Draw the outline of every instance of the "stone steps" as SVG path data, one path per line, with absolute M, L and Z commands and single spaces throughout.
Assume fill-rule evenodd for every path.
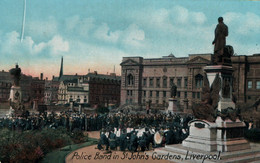
M 222 163 L 222 162 L 227 163 L 247 163 L 252 162 L 257 163 L 255 162 L 260 162 L 260 144 L 252 143 L 251 144 L 250 143 L 251 149 L 229 152 L 221 152 L 220 155 L 221 160 L 205 160 L 204 163 L 213 163 L 217 162 Z M 183 147 L 180 143 L 175 145 L 169 145 L 164 148 L 157 148 L 152 152 L 148 152 L 149 155 L 151 155 L 155 152 L 159 155 L 168 155 L 166 154 L 175 155 L 180 155 L 182 159 L 181 161 L 179 160 L 173 159 L 168 161 L 176 162 L 193 163 L 198 162 L 202 163 L 203 159 L 195 160 L 185 160 L 187 152 L 188 151 L 189 151 L 189 155 L 191 154 L 206 155 L 204 154 L 218 155 L 218 152 L 207 152 L 200 150 Z

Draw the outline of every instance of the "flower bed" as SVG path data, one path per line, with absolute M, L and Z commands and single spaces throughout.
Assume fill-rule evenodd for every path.
M 75 133 L 70 133 L 64 128 L 61 127 L 56 129 L 46 128 L 42 130 L 34 131 L 30 131 L 32 130 L 22 132 L 18 131 L 12 131 L 8 129 L 4 129 L 0 130 L 0 162 L 15 162 L 18 160 L 22 162 L 37 162 L 43 158 L 47 153 L 55 149 L 63 147 L 70 144 L 79 143 L 87 141 L 87 135 L 86 137 L 78 131 L 74 134 Z

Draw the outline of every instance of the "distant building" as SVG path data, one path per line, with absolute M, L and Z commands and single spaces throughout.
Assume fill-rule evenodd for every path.
M 10 94 L 10 89 L 12 85 L 12 83 L 0 82 L 0 103 L 3 102 L 7 102 L 9 98 Z
M 108 104 L 112 104 L 119 105 L 120 103 L 120 93 L 121 77 L 116 75 L 115 73 L 111 73 L 110 75 L 99 74 L 95 71 L 94 73 L 88 73 L 85 77 L 84 75 L 84 80 L 88 81 L 89 85 L 89 104 L 94 105 L 108 106 Z
M 260 54 L 253 54 L 255 55 L 247 56 L 236 56 L 232 57 L 232 65 L 235 70 L 233 74 L 234 78 L 233 86 L 234 84 L 234 91 L 237 99 L 239 103 L 255 102 L 260 96 Z
M 50 105 L 57 104 L 58 102 L 58 94 L 59 86 L 60 82 L 58 81 L 50 80 L 46 79 L 45 82 L 44 100 L 44 102 L 46 105 Z
M 31 104 L 33 107 L 33 104 L 44 104 L 44 100 L 45 84 L 45 80 L 43 80 L 43 75 L 41 74 L 40 80 L 38 77 L 34 77 L 32 80 L 31 87 Z
M 189 55 L 189 57 L 182 57 L 178 58 L 171 54 L 161 58 L 149 58 L 145 59 L 141 57 L 124 57 L 121 65 L 122 69 L 121 76 L 121 105 L 126 104 L 134 104 L 141 105 L 145 106 L 148 101 L 151 101 L 152 107 L 157 108 L 164 108 L 168 106 L 168 100 L 171 95 L 171 88 L 174 83 L 177 87 L 177 94 L 176 98 L 178 99 L 179 105 L 183 105 L 183 99 L 189 99 L 189 104 L 191 105 L 200 101 L 201 97 L 202 87 L 202 83 L 204 74 L 203 67 L 209 64 L 211 59 L 211 54 L 203 54 Z
M 187 57 L 180 57 L 178 58 L 171 54 L 161 58 L 126 57 L 124 57 L 121 66 L 121 105 L 126 104 L 135 104 L 145 106 L 147 102 L 151 100 L 152 108 L 164 108 L 168 106 L 168 100 L 171 95 L 171 85 L 174 83 L 177 87 L 177 95 L 176 97 L 180 106 L 184 105 L 184 100 L 188 99 L 189 106 L 191 107 L 196 103 L 201 101 L 202 86 L 203 86 L 204 67 L 210 64 L 212 54 L 192 54 Z M 232 56 L 232 63 L 234 70 L 233 77 L 234 75 L 234 93 L 238 99 L 238 102 L 242 103 L 250 101 L 254 101 L 260 96 L 260 55 L 254 55 L 250 56 Z

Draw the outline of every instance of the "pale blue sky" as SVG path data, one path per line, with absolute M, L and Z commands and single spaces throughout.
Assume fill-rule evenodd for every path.
M 89 68 L 104 73 L 113 71 L 113 66 L 116 65 L 116 72 L 120 73 L 120 63 L 123 56 L 142 56 L 148 58 L 165 56 L 171 53 L 178 57 L 188 56 L 188 54 L 203 53 L 211 53 L 213 49 L 211 43 L 214 37 L 214 30 L 219 16 L 224 16 L 224 21 L 229 27 L 229 35 L 227 39 L 227 43 L 233 46 L 236 54 L 241 55 L 251 55 L 255 53 L 260 53 L 260 2 L 252 1 L 238 1 L 224 0 L 220 1 L 208 0 L 195 0 L 191 1 L 187 0 L 131 0 L 115 0 L 117 1 L 108 0 L 27 0 L 27 9 L 25 27 L 24 39 L 22 43 L 19 41 L 22 27 L 23 7 L 23 0 L 0 0 L 0 69 L 8 70 L 18 61 L 23 71 L 27 74 L 38 75 L 41 71 L 47 76 L 58 75 L 60 63 L 60 57 L 64 55 L 64 73 L 69 74 L 79 73 L 80 74 L 86 74 Z

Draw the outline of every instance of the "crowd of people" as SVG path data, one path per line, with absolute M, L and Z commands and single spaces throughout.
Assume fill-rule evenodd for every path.
M 100 140 L 97 147 L 100 150 L 107 150 L 108 153 L 112 150 L 118 150 L 123 151 L 127 150 L 132 152 L 136 152 L 138 150 L 144 151 L 152 148 L 161 147 L 166 144 L 176 144 L 180 143 L 189 135 L 189 131 L 188 122 L 194 118 L 188 115 L 183 116 L 168 114 L 160 114 L 152 115 L 130 115 L 116 116 L 110 117 L 112 123 L 105 128 L 102 129 L 100 133 Z
M 48 114 L 45 112 L 40 114 L 27 114 L 26 116 L 16 117 L 6 117 L 0 119 L 0 128 L 8 128 L 12 130 L 18 130 L 22 131 L 29 130 L 40 130 L 47 127 L 52 128 L 64 127 L 68 130 L 66 131 L 73 132 L 75 128 L 83 131 L 100 131 L 100 140 L 98 145 L 98 149 L 113 150 L 119 147 L 123 152 L 127 149 L 130 151 L 136 151 L 139 146 L 141 150 L 148 150 L 152 147 L 159 147 L 165 144 L 176 144 L 181 142 L 187 137 L 189 132 L 188 123 L 192 118 L 192 116 L 184 116 L 169 114 L 125 114 L 121 113 L 113 114 L 89 114 L 70 112 L 61 112 L 58 114 L 54 113 Z M 155 139 L 156 135 L 158 137 L 159 143 Z

